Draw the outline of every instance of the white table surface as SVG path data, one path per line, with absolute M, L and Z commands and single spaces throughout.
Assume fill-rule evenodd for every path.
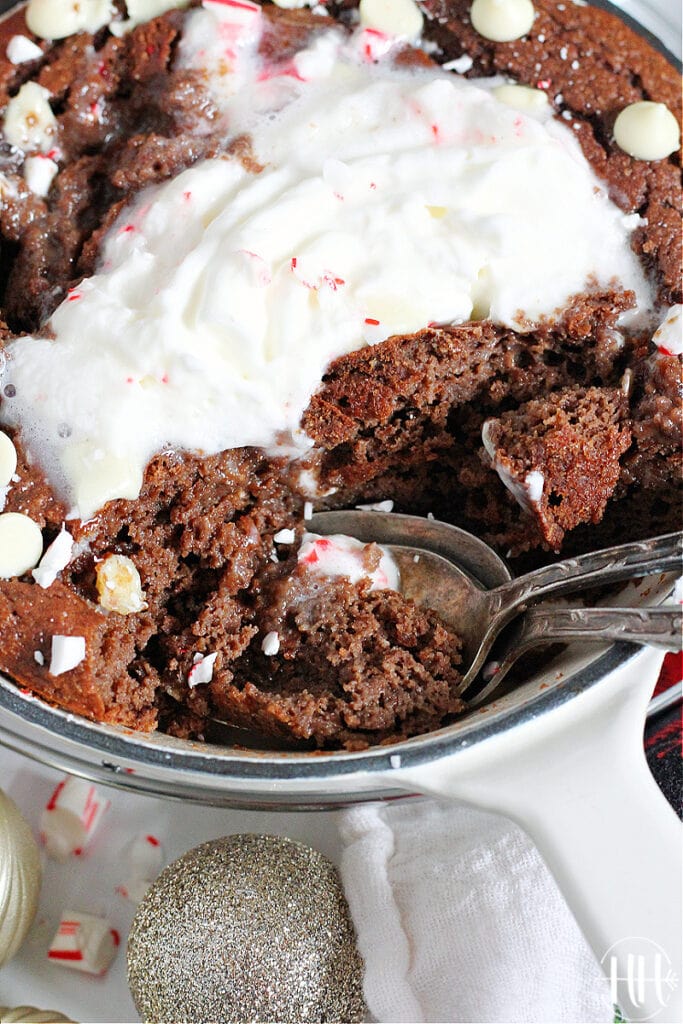
M 341 847 L 336 826 L 337 812 L 303 812 L 269 813 L 208 808 L 145 797 L 99 786 L 112 803 L 85 855 L 61 864 L 44 856 L 45 871 L 39 912 L 23 947 L 12 961 L 0 969 L 0 1005 L 29 1005 L 58 1010 L 81 1022 L 139 1022 L 127 987 L 125 972 L 125 940 L 136 907 L 114 891 L 125 878 L 125 846 L 142 831 L 157 835 L 164 847 L 165 862 L 169 862 L 205 840 L 232 833 L 247 832 L 281 834 L 308 844 L 338 862 Z M 106 978 L 92 978 L 46 961 L 46 952 L 64 909 L 104 913 L 122 935 L 122 945 Z M 61 775 L 0 747 L 0 786 L 13 798 L 37 835 L 40 813 Z

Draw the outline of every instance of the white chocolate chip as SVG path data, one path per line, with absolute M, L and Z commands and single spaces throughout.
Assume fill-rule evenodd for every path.
M 126 615 L 140 612 L 147 607 L 139 573 L 133 561 L 126 556 L 111 554 L 98 564 L 96 570 L 96 582 L 100 605 L 107 610 Z
M 304 509 L 303 516 L 305 521 L 308 521 L 312 519 L 314 510 L 313 503 L 307 500 L 304 504 Z
M 20 513 L 0 513 L 0 579 L 8 579 L 21 576 L 36 566 L 40 559 L 43 549 L 43 540 L 41 531 L 37 524 L 27 516 Z
M 51 641 L 51 657 L 49 673 L 55 677 L 75 668 L 85 659 L 86 651 L 85 637 L 80 636 L 74 636 L 54 635 Z
M 409 39 L 416 39 L 421 33 L 423 25 L 423 16 L 414 0 L 360 0 L 359 10 L 361 27 L 370 28 L 389 35 L 400 36 Z
M 38 151 L 46 152 L 54 148 L 57 129 L 57 122 L 48 101 L 50 94 L 48 90 L 34 82 L 27 82 L 21 88 L 15 97 L 9 101 L 5 110 L 3 132 L 6 140 L 10 145 L 25 151 L 33 152 Z
M 72 558 L 74 545 L 73 537 L 63 526 L 60 532 L 44 553 L 37 568 L 33 569 L 32 574 L 36 582 L 41 588 L 46 589 L 52 585 L 56 578 L 58 573 L 68 565 Z
M 278 632 L 274 631 L 270 631 L 263 639 L 261 646 L 263 652 L 267 657 L 271 657 L 277 654 L 280 649 L 280 640 Z
M 17 464 L 17 457 L 16 450 L 12 441 L 6 433 L 0 431 L 0 488 L 8 487 L 11 482 L 16 472 Z
M 475 30 L 486 39 L 496 42 L 504 42 L 518 39 L 529 33 L 533 24 L 535 13 L 531 0 L 474 0 L 470 10 L 470 19 Z
M 6 53 L 7 57 L 11 63 L 16 65 L 38 59 L 44 54 L 40 47 L 27 37 L 23 35 L 15 35 L 10 39 L 6 49 Z
M 614 126 L 614 137 L 618 146 L 635 159 L 656 161 L 664 159 L 678 149 L 680 142 L 680 129 L 675 117 L 665 104 L 648 101 L 642 101 L 628 105 L 618 116 Z
M 115 21 L 110 24 L 110 29 L 115 36 L 122 36 L 136 26 L 159 16 L 172 9 L 186 7 L 190 0 L 127 0 L 128 19 L 124 21 Z
M 206 684 L 212 681 L 214 665 L 217 657 L 216 652 L 205 656 L 198 653 L 193 657 L 193 665 L 187 677 L 188 687 L 193 688 L 199 685 Z
M 73 34 L 81 32 L 94 33 L 104 26 L 114 15 L 115 9 L 110 0 L 30 0 L 26 9 L 26 22 L 29 29 L 37 36 L 48 39 L 61 39 Z
M 493 95 L 501 102 L 510 107 L 523 113 L 533 114 L 548 110 L 548 96 L 543 90 L 516 84 L 506 84 L 492 89 Z
M 34 659 L 37 664 L 42 667 L 45 663 L 45 659 L 44 656 L 40 650 L 34 650 Z
M 45 198 L 49 192 L 52 182 L 59 169 L 57 163 L 44 154 L 26 158 L 23 169 L 24 177 L 27 187 L 35 194 Z

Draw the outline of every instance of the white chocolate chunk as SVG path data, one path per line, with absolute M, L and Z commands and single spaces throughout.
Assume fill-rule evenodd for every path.
M 53 40 L 64 38 L 75 33 L 84 32 L 94 33 L 104 26 L 112 17 L 115 10 L 110 0 L 29 0 L 26 12 L 26 23 L 30 30 L 39 37 Z
M 493 95 L 501 102 L 510 107 L 523 113 L 533 114 L 549 110 L 548 97 L 545 91 L 527 86 L 512 84 L 506 84 L 492 89 Z
M 531 30 L 535 15 L 534 7 L 531 0 L 474 0 L 470 10 L 470 19 L 475 30 L 486 39 L 496 42 L 503 42 L 515 40 L 524 36 Z
M 50 961 L 72 969 L 96 975 L 104 975 L 114 958 L 120 939 L 118 934 L 105 918 L 71 911 L 65 911 L 47 955 Z
M 85 659 L 86 651 L 85 637 L 79 636 L 54 635 L 51 640 L 51 657 L 49 673 L 54 676 L 58 676 L 77 667 Z
M 193 657 L 193 666 L 188 674 L 187 682 L 191 689 L 199 685 L 206 684 L 212 681 L 214 665 L 217 657 L 216 652 L 205 656 L 198 653 Z
M 16 450 L 12 441 L 6 433 L 0 431 L 0 488 L 8 487 L 12 479 L 16 472 L 17 464 L 17 455 Z
M 43 549 L 43 540 L 41 531 L 37 524 L 27 516 L 20 513 L 7 512 L 0 515 L 0 579 L 7 579 L 21 576 L 36 566 L 40 559 Z
M 41 48 L 26 36 L 20 34 L 12 37 L 7 45 L 6 51 L 7 57 L 11 63 L 17 65 L 40 58 L 43 54 Z
M 111 554 L 96 566 L 96 582 L 100 605 L 104 608 L 124 615 L 140 612 L 147 607 L 139 573 L 133 561 L 126 556 Z
M 312 6 L 315 2 L 315 0 L 273 0 L 275 5 L 283 9 L 298 9 L 307 6 Z
M 189 0 L 128 0 L 127 5 L 128 19 L 124 21 L 115 21 L 110 24 L 110 29 L 114 35 L 121 36 L 138 25 L 159 16 L 169 10 L 188 6 Z
M 614 126 L 614 137 L 618 146 L 632 157 L 639 160 L 662 160 L 678 149 L 680 142 L 680 129 L 675 117 L 665 104 L 648 101 L 642 101 L 628 105 L 618 116 Z
M 44 589 L 50 587 L 55 580 L 59 572 L 66 568 L 72 558 L 74 545 L 73 537 L 63 526 L 60 532 L 44 553 L 37 568 L 33 569 L 32 574 L 37 584 Z
M 400 36 L 409 39 L 416 39 L 421 33 L 423 25 L 423 16 L 414 0 L 360 0 L 359 10 L 360 16 L 360 22 L 363 27 L 377 30 L 388 35 Z
M 261 646 L 263 653 L 268 657 L 276 656 L 280 649 L 280 640 L 278 632 L 274 631 L 270 631 L 263 639 Z
M 10 100 L 5 110 L 3 132 L 6 140 L 10 145 L 22 150 L 30 152 L 40 151 L 47 152 L 55 146 L 55 138 L 57 130 L 57 122 L 49 103 L 50 92 L 35 82 L 27 82 L 21 88 L 15 97 Z
M 49 192 L 52 182 L 59 169 L 58 164 L 46 155 L 29 156 L 25 161 L 23 171 L 26 184 L 33 193 L 45 198 Z

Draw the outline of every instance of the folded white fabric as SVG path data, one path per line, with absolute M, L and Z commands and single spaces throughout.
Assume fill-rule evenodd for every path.
M 365 805 L 344 813 L 340 823 L 345 848 L 340 869 L 366 966 L 365 992 L 369 1010 L 381 1022 L 491 1022 L 497 1024 L 554 1024 L 558 1022 L 597 1024 L 615 1019 L 608 984 L 547 869 L 528 837 L 509 820 L 470 808 L 428 800 L 410 800 L 399 803 Z

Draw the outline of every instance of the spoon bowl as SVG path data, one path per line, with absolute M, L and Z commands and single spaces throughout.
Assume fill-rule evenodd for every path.
M 513 579 L 506 565 L 485 542 L 463 530 L 437 521 L 393 513 L 345 511 L 314 514 L 311 527 L 320 534 L 347 534 L 365 542 L 374 541 L 388 548 L 399 566 L 402 595 L 434 610 L 456 631 L 462 642 L 462 672 L 461 692 L 465 692 L 479 674 L 498 635 L 509 622 L 529 606 L 549 597 L 554 597 L 591 587 L 673 570 L 679 567 L 683 550 L 683 533 L 674 533 L 638 542 L 619 545 L 548 565 Z M 527 631 L 526 643 L 570 636 L 563 617 L 562 631 L 554 634 L 552 609 L 542 619 L 542 627 Z M 602 633 L 591 632 L 586 610 L 572 610 L 577 627 L 572 635 L 586 633 L 587 639 L 610 639 L 601 617 Z M 680 617 L 676 620 L 669 618 L 669 649 L 680 649 Z M 498 673 L 498 678 L 485 689 L 487 697 L 505 673 Z M 637 635 L 641 643 L 650 639 L 643 627 Z M 663 623 L 654 626 L 655 637 L 660 638 Z M 515 659 L 509 656 L 506 671 Z

